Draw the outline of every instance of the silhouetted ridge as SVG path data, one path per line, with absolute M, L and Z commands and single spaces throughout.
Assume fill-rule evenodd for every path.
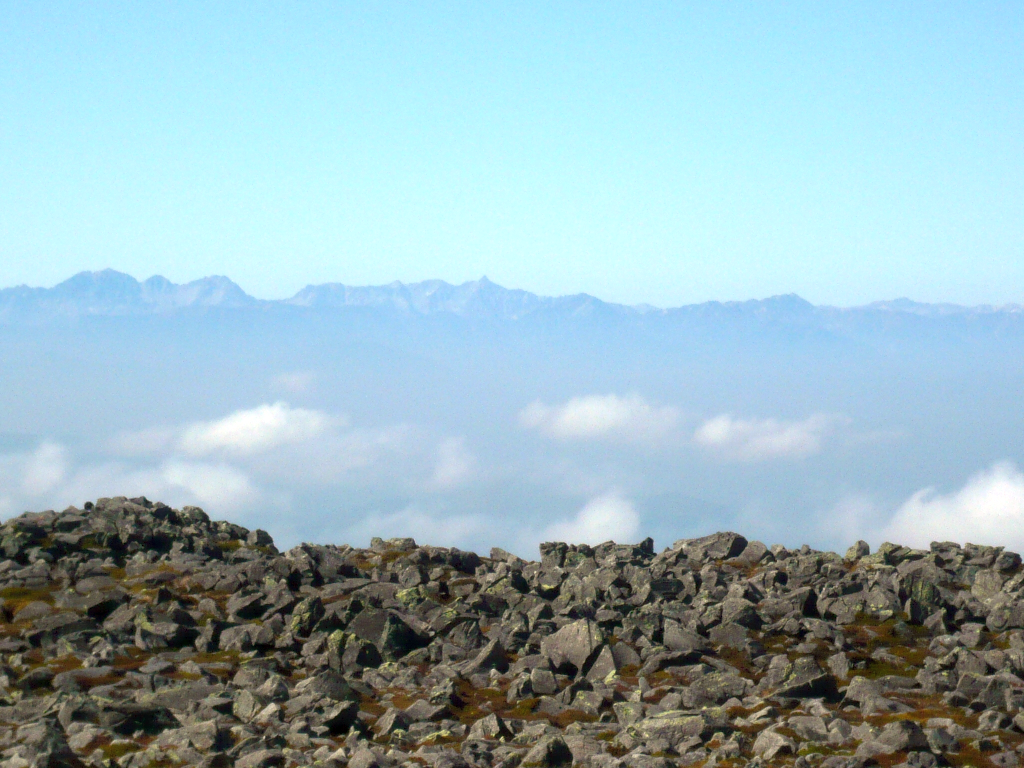
M 946 304 L 925 304 L 900 299 L 847 309 L 813 305 L 793 293 L 756 300 L 712 302 L 662 309 L 647 305 L 631 306 L 607 302 L 586 294 L 552 297 L 540 296 L 524 290 L 504 288 L 485 277 L 455 286 L 439 279 L 406 284 L 398 281 L 379 286 L 351 286 L 340 283 L 309 285 L 289 299 L 269 301 L 255 299 L 226 277 L 214 276 L 179 285 L 157 275 L 141 283 L 128 275 L 108 269 L 97 272 L 82 272 L 50 289 L 21 286 L 0 290 L 0 320 L 10 322 L 96 315 L 162 314 L 219 308 L 232 310 L 282 308 L 328 311 L 349 308 L 385 309 L 413 315 L 447 314 L 464 317 L 517 321 L 528 318 L 614 318 L 655 320 L 662 318 L 748 319 L 757 322 L 817 324 L 822 327 L 878 316 L 899 316 L 933 318 L 987 316 L 1020 317 L 1020 305 L 968 307 Z

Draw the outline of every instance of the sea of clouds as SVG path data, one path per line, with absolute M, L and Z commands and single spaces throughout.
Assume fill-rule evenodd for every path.
M 731 514 L 672 520 L 651 490 L 649 473 L 671 489 L 672 467 L 697 463 L 708 472 L 749 479 L 805 471 L 831 454 L 872 449 L 876 438 L 842 413 L 810 413 L 798 419 L 725 413 L 695 414 L 681 404 L 658 402 L 637 392 L 580 394 L 555 403 L 535 399 L 521 404 L 506 424 L 486 432 L 457 434 L 408 420 L 374 425 L 355 422 L 349 414 L 275 400 L 237 409 L 211 419 L 145 425 L 86 440 L 44 438 L 31 445 L 0 453 L 0 516 L 7 517 L 25 510 L 58 509 L 108 495 L 145 496 L 178 506 L 199 505 L 218 517 L 268 529 L 286 546 L 305 540 L 365 542 L 373 535 L 408 535 L 425 542 L 483 549 L 496 544 L 530 556 L 540 541 L 555 540 L 594 544 L 608 540 L 634 542 L 652 533 L 694 535 L 725 527 L 739 527 L 749 536 L 764 530 L 791 546 L 807 541 L 840 547 L 862 537 L 875 545 L 886 539 L 924 548 L 933 540 L 974 541 L 1024 549 L 1024 476 L 1014 463 L 1004 459 L 982 467 L 956 488 L 940 481 L 895 499 L 839 486 L 816 507 L 813 498 L 804 513 L 766 525 L 762 517 L 780 515 L 752 504 Z M 300 399 L 313 374 L 303 372 L 277 374 L 273 385 Z

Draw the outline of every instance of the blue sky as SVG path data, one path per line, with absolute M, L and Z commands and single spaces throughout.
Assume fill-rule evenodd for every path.
M 498 283 L 550 294 L 586 291 L 610 300 L 670 305 L 710 299 L 741 299 L 794 291 L 817 303 L 852 304 L 904 295 L 921 300 L 990 303 L 1024 301 L 1024 6 L 1019 3 L 315 3 L 7 3 L 0 24 L 0 284 L 51 285 L 82 269 L 113 267 L 143 278 L 158 272 L 179 281 L 226 273 L 254 295 L 276 299 L 316 282 L 378 283 L 439 277 L 455 282 L 486 275 Z

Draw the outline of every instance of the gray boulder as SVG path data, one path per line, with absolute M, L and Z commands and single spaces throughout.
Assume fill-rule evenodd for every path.
M 563 627 L 541 643 L 541 651 L 549 660 L 553 668 L 573 673 L 585 673 L 588 668 L 588 663 L 595 658 L 604 641 L 604 636 L 599 626 L 593 620 L 581 619 Z

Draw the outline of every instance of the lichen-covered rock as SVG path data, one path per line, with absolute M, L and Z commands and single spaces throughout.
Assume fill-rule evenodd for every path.
M 752 750 L 755 756 L 771 761 L 780 755 L 791 755 L 797 751 L 797 746 L 793 739 L 776 731 L 771 727 L 760 732 L 753 745 Z
M 663 740 L 674 746 L 690 738 L 709 739 L 716 731 L 728 729 L 729 719 L 724 709 L 706 708 L 696 711 L 686 711 L 672 710 L 659 713 L 639 721 L 628 727 L 627 731 L 636 741 L 644 742 Z
M 583 673 L 588 667 L 588 663 L 597 653 L 604 641 L 603 633 L 596 623 L 587 619 L 581 619 L 563 627 L 552 635 L 544 639 L 541 644 L 541 651 L 547 658 L 553 668 L 574 673 Z
M 573 756 L 571 751 L 563 738 L 559 736 L 548 736 L 543 738 L 525 754 L 521 764 L 525 768 L 560 768 L 572 765 Z
M 1019 556 L 997 547 L 935 543 L 926 551 L 885 543 L 873 555 L 862 542 L 845 555 L 761 544 L 729 532 L 683 541 L 658 554 L 650 541 L 592 546 L 544 543 L 538 563 L 495 549 L 487 559 L 461 550 L 419 545 L 410 538 L 374 539 L 369 548 L 304 544 L 281 554 L 267 533 L 212 520 L 198 508 L 175 509 L 143 499 L 115 498 L 67 511 L 23 515 L 0 524 L 0 765 L 72 765 L 335 766 L 390 768 L 415 763 L 440 768 L 520 768 L 525 765 L 595 768 L 665 768 L 679 764 L 729 765 L 812 764 L 836 768 L 879 762 L 925 768 L 981 754 L 993 766 L 1015 766 L 1024 722 L 1024 573 Z M 929 716 L 915 725 L 915 710 Z

